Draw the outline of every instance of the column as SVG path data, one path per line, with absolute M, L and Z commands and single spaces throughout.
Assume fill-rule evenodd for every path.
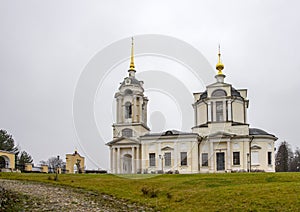
M 212 141 L 208 141 L 210 142 L 210 171 L 214 172 L 215 171 L 214 164 L 214 155 L 213 142 Z
M 230 146 L 231 142 L 229 141 L 227 141 L 227 158 L 226 156 L 227 162 L 227 170 L 231 170 L 231 159 L 232 161 L 231 154 L 231 144 Z
M 224 100 L 223 103 L 223 121 L 227 121 L 228 120 L 227 117 L 227 101 Z
M 120 155 L 120 147 L 118 147 L 117 150 L 117 172 L 115 173 L 120 174 L 121 172 L 120 166 L 121 165 L 120 161 L 121 163 L 120 158 L 121 160 Z
M 139 108 L 140 104 L 140 98 L 138 97 L 136 97 L 136 122 L 139 123 L 140 121 L 140 106 Z
M 247 123 L 247 107 L 245 101 L 244 104 L 244 123 Z
M 214 122 L 216 121 L 216 103 L 215 102 L 211 102 L 211 121 Z
M 198 121 L 197 112 L 197 105 L 196 104 L 192 105 L 194 106 L 194 120 L 195 124 L 193 125 L 198 126 L 197 119 Z
M 136 147 L 132 147 L 132 174 L 136 173 L 135 172 L 135 150 L 134 152 L 135 148 Z
M 207 109 L 208 107 L 207 111 L 208 115 L 207 113 L 208 117 L 208 122 L 212 122 L 212 116 L 211 118 L 212 112 L 211 102 L 208 102 Z
M 117 101 L 116 112 L 116 120 L 117 118 L 116 123 L 120 123 L 120 101 L 118 97 L 116 100 Z
M 227 107 L 228 115 L 227 113 L 228 121 L 232 121 L 232 112 L 231 105 L 231 101 L 227 101 Z
M 160 158 L 159 157 L 160 154 L 162 157 L 161 146 L 161 142 L 159 142 L 158 145 L 158 152 L 157 150 L 158 154 L 157 156 L 156 154 L 156 164 L 157 170 L 162 170 L 162 163 Z
M 120 123 L 124 123 L 125 121 L 125 116 L 124 118 L 125 110 L 124 103 L 124 99 L 122 99 L 124 98 L 120 99 Z
M 117 148 L 113 148 L 113 156 L 114 160 L 113 158 L 114 162 L 113 164 L 114 168 L 113 171 L 115 175 L 117 172 L 117 156 L 116 151 L 117 153 Z
M 138 122 L 141 123 L 142 123 L 143 119 L 142 120 L 143 115 L 142 112 L 143 114 L 142 107 L 143 101 L 142 100 L 142 96 L 139 101 L 139 109 L 138 107 L 139 111 L 139 118 Z
M 136 151 L 137 154 L 136 159 L 137 163 L 137 167 L 136 168 L 138 172 L 141 172 L 140 167 L 140 147 L 137 147 L 137 153 Z
M 173 166 L 175 170 L 178 170 L 178 142 L 175 142 L 174 145 L 174 156 L 170 155 L 174 158 L 174 162 Z
M 145 148 L 144 149 L 145 143 L 144 145 L 142 141 L 141 146 L 141 173 L 144 173 L 144 171 L 146 168 L 146 158 L 148 161 L 147 157 L 148 159 L 148 155 L 146 155 Z
M 114 151 L 113 153 L 114 149 L 115 148 L 110 147 L 110 167 L 111 173 L 114 173 L 114 153 L 113 155 Z
M 136 96 L 133 96 L 132 103 L 132 121 L 133 123 L 136 122 Z
M 148 100 L 146 99 L 147 100 L 143 100 L 145 101 L 144 112 L 144 122 L 147 126 L 147 108 Z

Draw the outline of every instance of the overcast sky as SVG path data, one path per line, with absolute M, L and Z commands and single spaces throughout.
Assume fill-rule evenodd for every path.
M 250 127 L 260 128 L 279 137 L 277 144 L 286 139 L 293 147 L 300 146 L 298 135 L 298 121 L 300 117 L 300 85 L 299 81 L 300 75 L 300 17 L 298 1 L 260 1 L 122 1 L 49 1 L 9 1 L 2 0 L 0 4 L 0 118 L 0 128 L 7 130 L 21 147 L 32 155 L 36 164 L 41 160 L 47 160 L 49 157 L 59 155 L 64 158 L 65 153 L 72 153 L 76 147 L 87 159 L 87 168 L 108 168 L 109 160 L 108 148 L 103 140 L 97 144 L 87 141 L 78 141 L 73 118 L 73 96 L 82 72 L 95 55 L 107 46 L 122 39 L 137 35 L 156 34 L 171 36 L 190 44 L 201 52 L 213 68 L 216 64 L 217 45 L 221 43 L 222 59 L 225 66 L 226 82 L 231 83 L 236 88 L 247 88 L 250 104 L 248 112 Z M 127 74 L 128 60 L 115 67 L 117 74 L 110 76 L 114 83 L 106 94 L 107 101 L 110 105 L 114 100 L 112 94 L 117 90 L 119 83 Z M 152 90 L 146 92 L 152 104 L 152 110 L 157 112 L 159 103 L 159 94 L 150 98 Z M 111 139 L 111 123 L 108 123 L 104 139 Z M 146 61 L 145 57 L 135 61 L 141 69 Z M 189 129 L 193 126 L 177 126 L 183 130 Z M 98 94 L 95 100 L 95 105 L 100 107 Z M 176 69 L 177 65 L 170 62 L 170 69 Z M 201 91 L 204 85 L 200 85 L 193 92 Z M 168 110 L 160 106 L 162 113 Z M 164 118 L 168 124 L 168 114 Z M 110 118 L 104 121 L 100 123 L 110 122 Z M 147 79 L 142 79 L 147 85 Z M 95 117 L 99 113 L 95 110 Z M 173 128 L 176 126 L 165 124 Z M 189 118 L 193 121 L 193 115 Z M 162 67 L 168 69 L 167 65 Z

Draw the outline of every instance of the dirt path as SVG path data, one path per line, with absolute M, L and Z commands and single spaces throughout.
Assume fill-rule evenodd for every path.
M 135 204 L 130 203 L 130 204 L 123 200 L 119 200 L 115 198 L 108 195 L 101 195 L 96 193 L 73 188 L 57 186 L 35 182 L 21 181 L 8 180 L 0 179 L 0 188 L 10 192 L 20 194 L 27 197 L 19 200 L 23 210 L 26 211 L 152 211 L 152 209 L 145 207 L 139 206 Z

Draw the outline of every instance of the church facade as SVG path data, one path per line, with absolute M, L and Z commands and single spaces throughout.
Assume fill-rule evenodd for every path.
M 194 93 L 194 101 L 192 105 L 194 110 L 194 125 L 191 132 L 182 132 L 175 130 L 170 130 L 160 133 L 150 133 L 150 129 L 147 125 L 147 108 L 148 98 L 144 95 L 143 82 L 136 79 L 135 74 L 136 72 L 134 64 L 133 44 L 132 42 L 130 69 L 128 70 L 129 74 L 121 84 L 118 91 L 115 95 L 116 103 L 116 123 L 113 124 L 113 140 L 107 143 L 110 149 L 110 172 L 115 174 L 156 173 L 206 173 L 260 171 L 271 172 L 275 172 L 275 163 L 274 144 L 278 137 L 256 128 L 249 128 L 249 124 L 247 120 L 247 111 L 249 103 L 246 89 L 236 89 L 230 84 L 224 82 L 225 76 L 223 73 L 224 66 L 220 60 L 221 53 L 219 51 L 216 68 L 218 72 L 215 77 L 216 82 L 207 86 L 205 91 Z

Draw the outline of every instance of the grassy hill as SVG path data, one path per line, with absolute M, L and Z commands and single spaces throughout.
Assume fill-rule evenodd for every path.
M 85 174 L 66 175 L 66 174 L 59 175 L 59 181 L 53 181 L 54 175 L 48 174 L 29 174 L 7 173 L 0 173 L 0 178 L 24 180 L 30 180 L 63 185 L 81 188 L 107 194 L 130 201 L 153 207 L 158 210 L 165 211 L 219 211 L 223 210 L 248 211 L 288 211 L 300 211 L 300 173 L 242 173 L 220 174 L 169 175 L 122 175 L 118 176 L 106 174 L 105 175 Z

